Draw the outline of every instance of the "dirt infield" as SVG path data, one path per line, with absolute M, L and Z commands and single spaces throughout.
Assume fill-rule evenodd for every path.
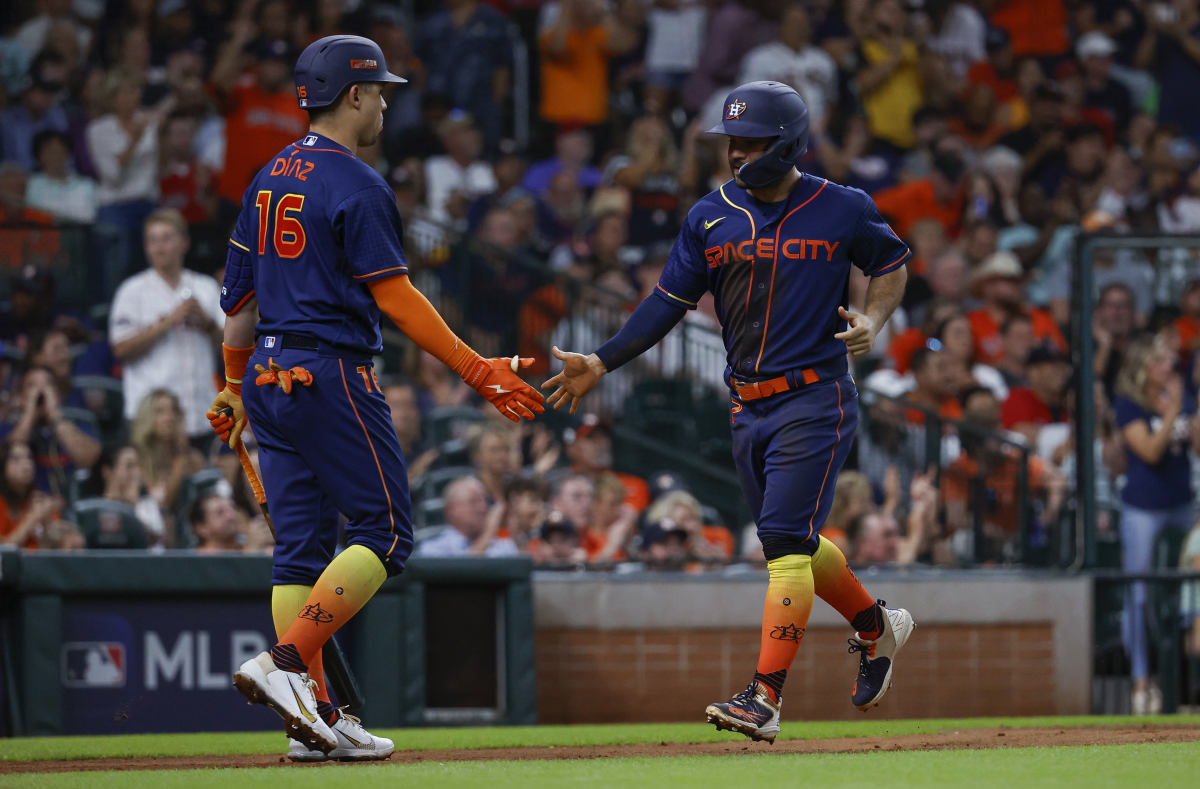
M 547 760 L 715 755 L 768 754 L 862 753 L 877 751 L 923 751 L 1061 746 L 1117 745 L 1151 743 L 1200 742 L 1200 726 L 1138 726 L 976 729 L 924 735 L 778 741 L 774 746 L 738 738 L 719 743 L 670 743 L 600 746 L 550 746 L 510 748 L 399 751 L 391 756 L 390 763 L 443 762 L 493 760 Z M 63 761 L 0 762 L 0 774 L 90 771 L 117 771 L 268 767 L 292 764 L 298 768 L 326 767 L 340 763 L 295 764 L 280 755 L 209 756 L 120 758 Z

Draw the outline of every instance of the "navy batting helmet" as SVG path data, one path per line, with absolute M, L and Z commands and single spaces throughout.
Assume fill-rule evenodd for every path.
M 307 46 L 297 60 L 295 68 L 295 82 L 300 108 L 307 109 L 323 107 L 334 103 L 343 90 L 354 83 L 369 82 L 404 83 L 408 80 L 388 72 L 384 56 L 378 44 L 368 38 L 352 35 L 334 35 L 322 38 Z
M 809 135 L 809 113 L 805 102 L 792 87 L 776 81 L 756 81 L 739 86 L 729 93 L 725 102 L 722 122 L 707 131 L 711 133 L 748 138 L 775 138 L 773 142 L 759 158 L 742 166 L 737 173 L 740 180 L 751 188 L 761 188 L 773 183 L 790 171 L 807 150 Z

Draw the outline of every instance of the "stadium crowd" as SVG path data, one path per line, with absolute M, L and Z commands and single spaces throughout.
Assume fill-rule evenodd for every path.
M 803 171 L 865 190 L 913 250 L 906 300 L 857 372 L 867 413 L 826 529 L 856 565 L 1005 563 L 1049 541 L 1075 505 L 1074 359 L 1069 353 L 1073 241 L 1081 231 L 1200 232 L 1200 106 L 1188 96 L 1200 79 L 1200 1 L 1058 0 L 623 0 L 384 2 L 369 0 L 24 0 L 0 9 L 0 265 L 7 266 L 10 305 L 2 317 L 0 540 L 32 548 L 129 547 L 270 551 L 271 540 L 233 455 L 213 440 L 203 416 L 218 377 L 220 251 L 253 172 L 307 129 L 290 76 L 301 47 L 331 32 L 359 32 L 381 43 L 390 69 L 411 81 L 389 93 L 383 139 L 360 154 L 393 185 L 414 278 L 481 353 L 536 355 L 543 376 L 551 343 L 599 341 L 653 285 L 689 205 L 730 176 L 720 138 L 707 136 L 728 90 L 745 80 L 774 79 L 793 85 L 809 104 L 813 131 Z M 669 467 L 644 479 L 613 467 L 611 406 L 562 427 L 509 425 L 487 418 L 472 392 L 433 359 L 410 353 L 381 378 L 408 461 L 421 556 L 530 554 L 544 566 L 650 566 L 701 570 L 761 556 L 752 525 L 721 522 L 712 502 Z M 1200 380 L 1200 282 L 1189 252 L 1100 251 L 1094 260 L 1097 490 L 1102 533 L 1121 529 L 1128 569 L 1146 566 L 1159 529 L 1192 525 L 1190 446 L 1200 442 L 1195 403 Z M 54 295 L 68 277 L 86 283 L 87 304 L 64 309 Z M 712 338 L 716 317 L 707 298 L 687 323 Z M 850 280 L 850 304 L 862 306 L 866 278 Z M 663 355 L 637 375 L 669 375 Z M 83 232 L 82 252 L 62 241 Z

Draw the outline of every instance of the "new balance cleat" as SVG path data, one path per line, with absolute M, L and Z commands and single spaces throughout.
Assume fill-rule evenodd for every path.
M 287 734 L 309 748 L 327 753 L 339 746 L 337 737 L 317 712 L 313 689 L 316 684 L 307 674 L 283 670 L 276 666 L 269 653 L 264 652 L 242 664 L 234 676 L 234 685 L 251 703 L 262 704 L 276 712 L 283 720 Z
M 895 656 L 908 640 L 915 626 L 914 617 L 904 608 L 887 608 L 882 601 L 878 601 L 885 615 L 885 628 L 877 640 L 864 639 L 857 634 L 848 641 L 850 653 L 858 652 L 860 656 L 860 667 L 852 692 L 852 703 L 859 709 L 864 712 L 877 705 L 891 687 Z
M 297 740 L 291 740 L 287 756 L 291 761 L 308 762 L 316 762 L 328 760 L 353 761 L 367 761 L 387 759 L 394 751 L 394 744 L 392 740 L 375 736 L 362 727 L 360 719 L 347 713 L 340 709 L 338 719 L 330 726 L 337 738 L 338 746 L 327 753 L 312 749 Z
M 715 703 L 706 708 L 707 721 L 714 724 L 718 730 L 728 730 L 741 733 L 754 740 L 766 741 L 773 744 L 780 730 L 780 713 L 782 698 L 777 703 L 771 699 L 770 692 L 758 682 L 752 682 L 745 691 L 738 693 L 728 702 Z

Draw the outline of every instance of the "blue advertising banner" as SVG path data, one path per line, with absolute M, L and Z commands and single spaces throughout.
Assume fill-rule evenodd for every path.
M 275 640 L 267 598 L 156 598 L 149 600 L 126 597 L 76 599 L 66 596 L 63 607 L 63 640 L 60 657 L 64 734 L 91 734 L 276 729 L 280 727 L 278 716 L 260 706 L 249 707 L 232 685 L 232 674 L 243 661 L 268 648 Z

